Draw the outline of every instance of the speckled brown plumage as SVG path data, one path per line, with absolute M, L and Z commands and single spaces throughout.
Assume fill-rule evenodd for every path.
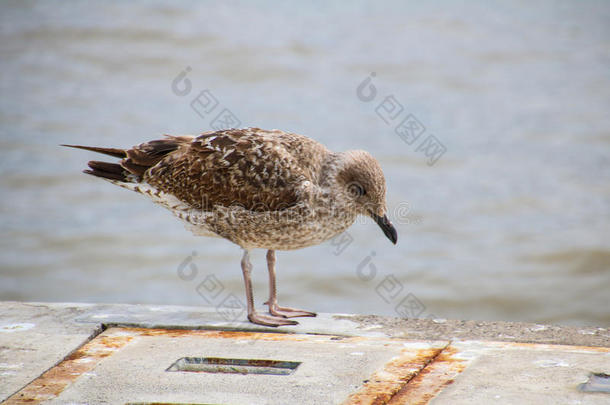
M 197 209 L 210 210 L 216 205 L 225 206 L 238 205 L 250 211 L 275 211 L 293 206 L 299 202 L 302 185 L 305 181 L 315 182 L 323 158 L 329 151 L 321 145 L 301 136 L 275 131 L 266 131 L 258 129 L 232 130 L 207 133 L 186 141 L 174 152 L 168 155 L 145 173 L 143 180 L 162 191 L 173 195 Z M 309 164 L 303 165 L 304 160 Z
M 248 250 L 255 248 L 269 249 L 268 262 L 275 264 L 274 251 L 296 249 L 320 243 L 342 232 L 350 226 L 359 214 L 372 217 L 392 242 L 396 243 L 396 232 L 386 217 L 386 186 L 382 170 L 376 160 L 365 151 L 332 152 L 318 142 L 304 136 L 277 130 L 248 128 L 207 132 L 197 136 L 168 136 L 164 139 L 147 142 L 126 150 L 120 149 L 65 145 L 107 154 L 122 159 L 119 163 L 92 161 L 85 172 L 148 196 L 155 202 L 169 209 L 196 235 L 223 237 L 242 247 L 246 251 L 242 263 L 247 287 L 249 318 L 255 322 L 274 326 L 294 323 L 290 321 L 278 322 L 277 316 L 311 316 L 309 312 L 278 307 L 275 301 L 274 277 L 270 304 L 271 319 L 256 313 L 251 306 L 251 290 L 248 294 Z M 274 275 L 274 264 L 268 270 Z

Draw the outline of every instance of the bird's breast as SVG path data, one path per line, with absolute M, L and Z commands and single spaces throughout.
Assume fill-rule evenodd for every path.
M 258 248 L 278 250 L 293 250 L 315 245 L 323 242 L 346 230 L 354 221 L 356 216 L 336 209 L 331 205 L 299 204 L 287 209 L 276 211 L 255 212 L 247 210 L 242 207 L 215 207 L 213 212 L 197 215 L 189 215 L 190 229 L 196 234 L 207 234 L 212 233 L 229 240 L 245 248 Z

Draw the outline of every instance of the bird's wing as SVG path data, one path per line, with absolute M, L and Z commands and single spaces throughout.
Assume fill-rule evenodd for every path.
M 224 130 L 206 133 L 183 144 L 145 172 L 143 180 L 161 191 L 171 194 L 195 208 L 209 210 L 218 205 L 226 207 L 236 205 L 258 212 L 282 210 L 293 206 L 306 198 L 303 191 L 307 182 L 312 180 L 312 174 L 316 170 L 309 167 L 303 168 L 299 159 L 291 149 L 294 145 L 297 137 L 308 139 L 294 134 L 289 134 L 278 131 L 267 131 L 254 128 Z

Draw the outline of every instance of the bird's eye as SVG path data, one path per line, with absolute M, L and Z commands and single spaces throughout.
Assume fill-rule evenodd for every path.
M 360 197 L 366 194 L 366 190 L 358 183 L 357 182 L 353 182 L 349 184 L 347 189 L 349 194 L 353 197 L 356 198 Z

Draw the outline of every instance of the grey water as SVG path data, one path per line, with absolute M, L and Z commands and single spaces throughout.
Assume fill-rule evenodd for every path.
M 239 248 L 224 240 L 193 237 L 171 214 L 141 196 L 81 173 L 95 154 L 58 147 L 63 143 L 127 147 L 168 134 L 194 134 L 206 131 L 223 121 L 246 127 L 277 128 L 310 136 L 334 150 L 367 149 L 381 162 L 387 180 L 389 213 L 400 234 L 397 246 L 391 244 L 372 221 L 362 218 L 342 237 L 304 250 L 278 253 L 279 303 L 315 311 L 463 319 L 523 321 L 605 326 L 610 325 L 610 3 L 604 1 L 464 2 L 158 2 L 2 1 L 0 13 L 0 300 L 212 305 L 221 307 L 228 296 L 244 300 Z M 254 255 L 254 289 L 258 305 L 267 298 L 267 277 L 263 251 Z M 396 132 L 401 123 L 415 130 L 402 137 Z

